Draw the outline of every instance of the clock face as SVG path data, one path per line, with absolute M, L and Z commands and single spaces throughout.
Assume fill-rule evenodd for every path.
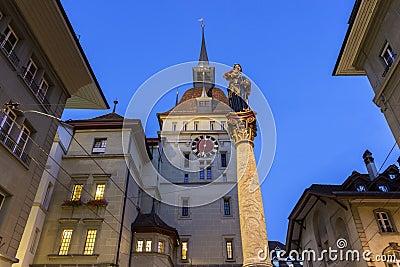
M 217 141 L 214 137 L 206 135 L 204 137 L 203 135 L 196 138 L 192 141 L 192 151 L 196 156 L 201 157 L 208 157 L 212 156 L 216 154 L 219 146 Z

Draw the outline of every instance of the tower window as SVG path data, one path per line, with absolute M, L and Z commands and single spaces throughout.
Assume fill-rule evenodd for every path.
M 176 131 L 177 127 L 177 123 L 175 122 L 173 122 L 172 127 L 172 131 Z
M 187 131 L 187 123 L 185 120 L 183 123 L 183 131 Z
M 144 242 L 143 240 L 137 240 L 136 247 L 136 252 L 143 252 L 143 248 Z
M 101 154 L 105 153 L 105 151 L 107 143 L 107 138 L 96 138 L 94 141 L 94 143 L 92 151 L 93 154 Z
M 188 199 L 183 199 L 182 202 L 182 211 L 181 216 L 184 217 L 188 217 L 189 215 L 189 210 L 188 203 L 189 205 L 188 201 L 189 203 Z
M 221 126 L 221 130 L 225 130 L 225 124 L 226 122 L 225 121 L 221 121 L 220 128 Z
M 395 228 L 394 230 L 393 225 L 389 212 L 387 211 L 377 210 L 379 211 L 375 211 L 375 216 L 379 226 L 381 232 L 395 232 Z
M 231 206 L 230 199 L 229 197 L 225 197 L 224 200 L 224 215 L 227 216 L 231 215 Z
M 204 179 L 205 177 L 205 173 L 204 169 L 201 169 L 199 173 L 200 177 L 200 179 Z
M 146 252 L 151 252 L 152 250 L 152 240 L 146 240 Z
M 189 179 L 188 174 L 185 174 L 184 177 L 184 183 L 188 183 L 189 181 Z
M 207 169 L 207 179 L 212 179 L 212 174 L 211 167 L 207 167 L 206 171 Z
M 194 123 L 194 129 L 195 131 L 199 130 L 199 123 L 200 122 L 196 121 Z
M 227 167 L 227 155 L 228 154 L 224 153 L 219 154 L 221 155 L 221 167 Z
M 215 122 L 210 122 L 210 130 L 214 130 L 215 126 Z
M 73 232 L 73 229 L 64 229 L 62 233 L 61 239 L 61 243 L 59 251 L 59 255 L 67 255 L 68 253 L 69 247 Z
M 227 260 L 232 260 L 233 258 L 233 244 L 232 240 L 226 240 L 226 254 Z
M 182 241 L 181 246 L 181 260 L 187 260 L 188 258 L 188 241 Z
M 165 253 L 165 242 L 163 240 L 159 240 L 158 243 L 158 253 Z
M 188 153 L 184 153 L 184 166 L 185 168 L 189 168 L 189 166 L 190 154 Z

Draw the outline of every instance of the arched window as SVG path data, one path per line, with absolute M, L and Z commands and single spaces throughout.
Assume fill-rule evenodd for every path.
M 400 267 L 400 246 L 397 244 L 399 243 L 392 242 L 388 244 L 390 245 L 384 249 L 382 255 L 384 255 L 386 256 L 385 261 L 387 267 Z

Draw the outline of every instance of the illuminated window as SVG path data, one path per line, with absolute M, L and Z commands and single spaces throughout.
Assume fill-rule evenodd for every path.
M 146 248 L 145 246 L 146 252 L 151 252 L 152 250 L 152 240 L 146 240 Z
M 97 231 L 96 229 L 92 229 L 87 231 L 86 240 L 84 250 L 84 255 L 92 255 L 94 251 L 95 242 L 97 233 Z
M 105 184 L 103 182 L 102 184 L 98 184 L 96 185 L 95 200 L 102 200 L 104 197 L 105 188 Z
M 64 229 L 62 233 L 61 239 L 61 243 L 59 251 L 59 255 L 67 255 L 68 253 L 69 247 L 73 232 L 73 229 Z
M 73 188 L 73 191 L 71 196 L 71 200 L 74 201 L 80 200 L 81 198 L 83 186 L 83 184 L 75 184 Z
M 136 248 L 136 252 L 143 252 L 143 248 L 144 242 L 143 240 L 137 240 Z
M 231 240 L 227 240 L 226 243 L 226 252 L 227 260 L 232 260 L 233 258 L 233 245 Z
M 92 151 L 93 154 L 101 154 L 105 153 L 106 146 L 107 142 L 107 138 L 96 138 L 94 141 L 94 143 Z
M 395 232 L 391 218 L 389 212 L 380 210 L 381 211 L 375 211 L 375 215 L 381 232 Z
M 182 241 L 181 246 L 181 260 L 187 260 L 188 258 L 188 241 Z
M 165 253 L 165 242 L 162 240 L 161 239 L 158 243 L 158 252 L 161 253 Z

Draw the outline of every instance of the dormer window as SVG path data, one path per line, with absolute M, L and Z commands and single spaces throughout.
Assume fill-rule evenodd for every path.
M 366 186 L 363 184 L 359 184 L 357 185 L 356 186 L 356 190 L 359 192 L 366 192 L 367 190 L 366 191 Z
M 389 189 L 387 185 L 379 185 L 378 188 L 380 191 L 385 192 L 389 192 Z
M 390 173 L 388 175 L 390 179 L 395 179 L 396 178 L 396 174 Z

